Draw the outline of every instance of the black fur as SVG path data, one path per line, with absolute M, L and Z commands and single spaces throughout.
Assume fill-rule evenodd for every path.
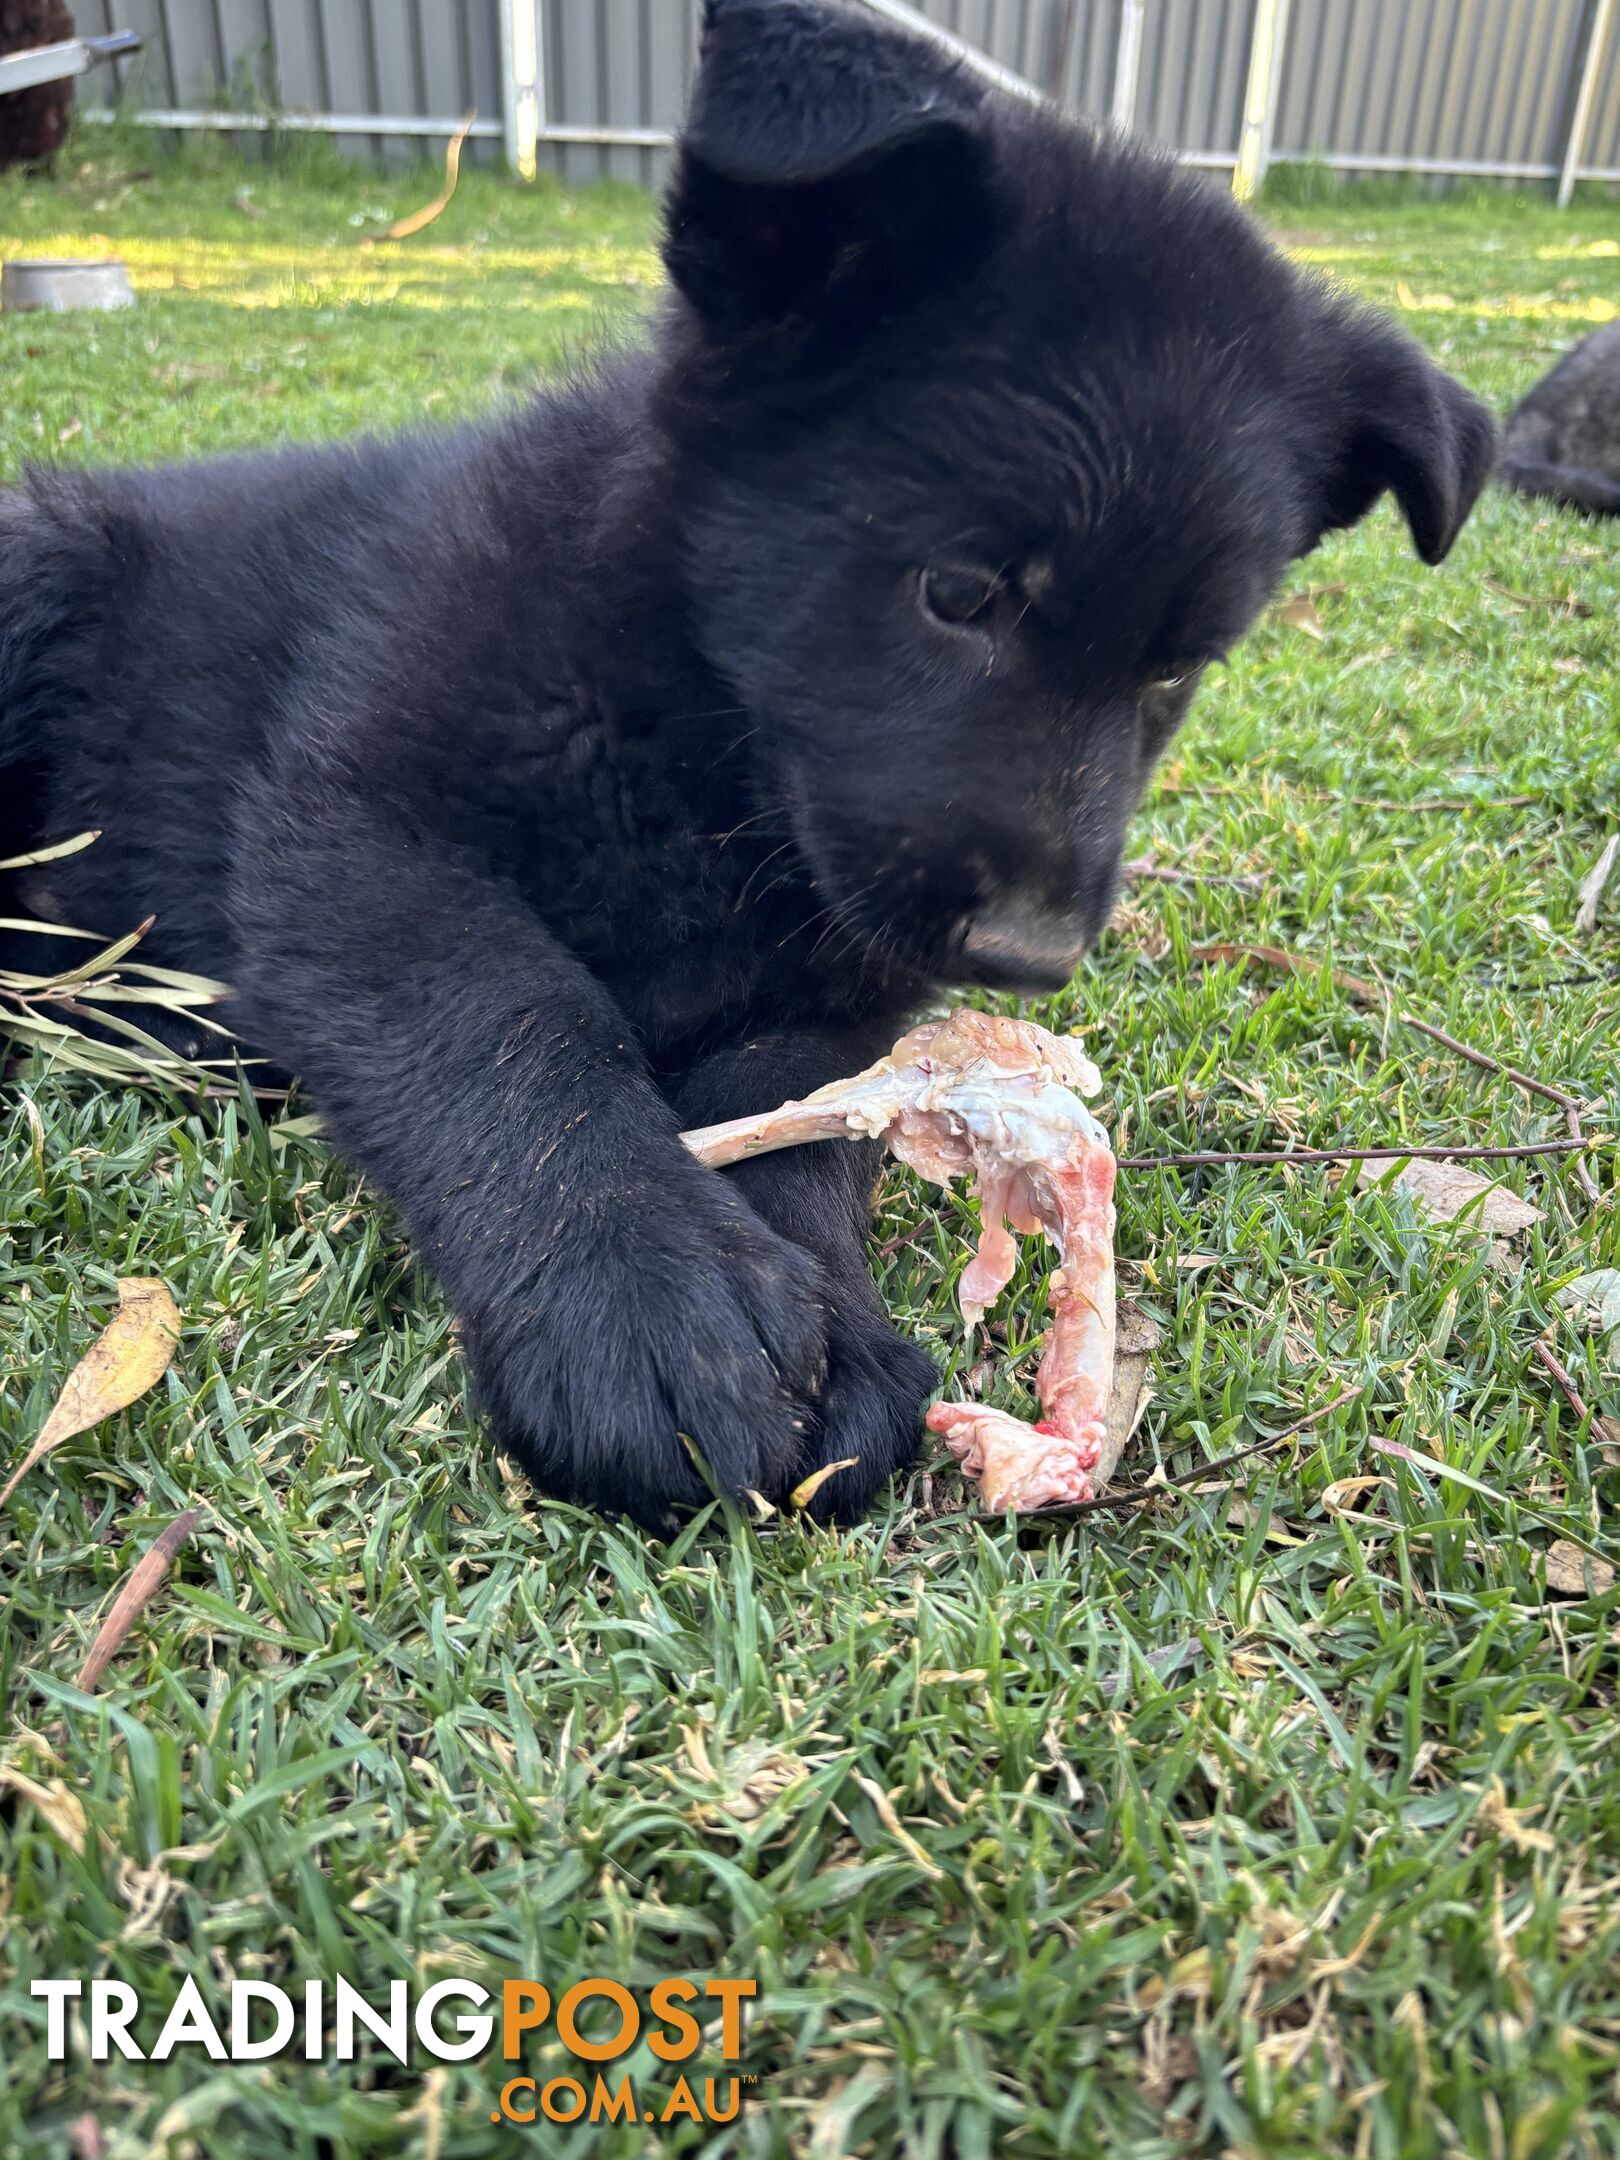
M 832 0 L 711 0 L 697 100 L 666 210 L 672 293 L 647 348 L 507 418 L 451 435 L 92 478 L 40 475 L 0 502 L 0 751 L 12 830 L 37 840 L 98 826 L 105 837 L 30 888 L 39 909 L 112 933 L 155 911 L 154 955 L 234 982 L 244 1037 L 305 1077 L 347 1153 L 393 1196 L 462 1315 L 472 1373 L 497 1431 L 545 1487 L 656 1521 L 703 1490 L 678 1434 L 691 1434 L 724 1485 L 778 1495 L 824 1460 L 857 1455 L 820 1504 L 848 1517 L 913 1450 L 933 1370 L 884 1320 L 863 1257 L 869 1155 L 833 1144 L 712 1174 L 686 1158 L 680 1127 L 771 1104 L 867 1062 L 943 984 L 1057 985 L 1107 916 L 1130 811 L 1206 665 L 1245 631 L 1289 562 L 1393 488 L 1426 560 L 1446 553 L 1491 462 L 1488 418 L 1401 335 L 1299 277 L 1224 198 L 1143 151 L 993 95 L 937 51 Z
M 1505 424 L 1500 479 L 1520 492 L 1596 512 L 1620 515 L 1620 323 L 1611 323 L 1581 341 L 1522 399 Z

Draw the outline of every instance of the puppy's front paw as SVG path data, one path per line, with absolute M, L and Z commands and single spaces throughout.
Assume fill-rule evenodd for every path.
M 468 1347 L 479 1399 L 501 1439 L 545 1490 L 666 1529 L 675 1506 L 699 1504 L 710 1495 L 687 1441 L 726 1493 L 775 1490 L 807 1441 L 828 1366 L 826 1283 L 815 1259 L 768 1228 L 721 1179 L 692 1165 L 688 1176 L 664 1181 L 656 1203 L 646 1189 L 619 1194 L 545 1257 L 530 1298 L 515 1298 L 468 1328 Z
M 828 1331 L 829 1366 L 812 1429 L 799 1452 L 786 1487 L 788 1491 L 821 1467 L 855 1457 L 852 1466 L 834 1472 L 808 1502 L 808 1512 L 824 1523 L 854 1523 L 867 1513 L 884 1484 L 915 1458 L 922 1435 L 924 1411 L 940 1382 L 928 1352 L 899 1334 L 860 1301 L 836 1299 Z

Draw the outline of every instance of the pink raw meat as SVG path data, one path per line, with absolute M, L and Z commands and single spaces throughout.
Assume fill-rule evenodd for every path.
M 959 1303 L 971 1328 L 1010 1279 L 1017 1261 L 1014 1234 L 1044 1230 L 1059 1246 L 1060 1264 L 1048 1283 L 1052 1328 L 1035 1380 L 1044 1418 L 1032 1427 L 1002 1411 L 971 1403 L 939 1403 L 926 1420 L 980 1485 L 991 1512 L 1091 1499 L 1095 1473 L 1109 1474 L 1105 1423 L 1114 1359 L 1114 1158 L 1104 1131 L 1078 1097 L 1101 1086 L 1096 1069 L 1075 1044 L 1027 1022 L 961 1008 L 948 1019 L 917 1027 L 874 1067 L 769 1113 L 687 1133 L 682 1137 L 700 1160 L 718 1165 L 777 1148 L 833 1137 L 880 1137 L 897 1157 L 935 1183 L 969 1175 L 981 1206 L 982 1235 L 959 1284 Z

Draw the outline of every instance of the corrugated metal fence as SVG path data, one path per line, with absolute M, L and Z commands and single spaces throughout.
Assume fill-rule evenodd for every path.
M 1613 0 L 919 0 L 919 13 L 1034 85 L 1086 113 L 1123 120 L 1201 165 L 1234 166 L 1245 141 L 1260 163 L 1318 158 L 1337 168 L 1468 173 L 1526 180 L 1620 179 L 1620 6 Z M 140 59 L 88 79 L 81 95 L 118 100 L 169 126 L 308 127 L 334 134 L 344 149 L 391 158 L 425 151 L 475 109 L 477 137 L 574 180 L 608 175 L 656 183 L 682 102 L 695 41 L 698 0 L 77 0 L 81 31 L 134 28 L 148 41 Z

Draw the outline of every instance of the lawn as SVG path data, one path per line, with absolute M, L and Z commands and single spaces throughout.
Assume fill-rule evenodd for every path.
M 1499 1166 L 1543 1216 L 1510 1254 L 1335 1170 L 1252 1167 L 1126 1175 L 1118 1229 L 1125 1287 L 1164 1330 L 1128 1478 L 1195 1469 L 1359 1389 L 1303 1434 L 1203 1490 L 1128 1513 L 1012 1526 L 978 1521 L 935 1456 L 854 1533 L 706 1515 L 669 1546 L 534 1497 L 468 1421 L 447 1312 L 384 1209 L 305 1130 L 30 1067 L 0 1115 L 0 1449 L 20 1454 L 130 1274 L 162 1277 L 185 1316 L 179 1359 L 153 1394 L 28 1473 L 0 1525 L 8 1722 L 0 1749 L 0 2151 L 293 2159 L 641 2151 L 645 2128 L 495 2127 L 498 2064 L 260 2064 L 47 2062 L 34 1977 L 120 1977 L 160 2004 L 192 1973 L 213 2002 L 230 1978 L 404 1980 L 748 1975 L 758 1981 L 737 2121 L 657 2132 L 670 2153 L 1412 2156 L 1620 2155 L 1620 1639 L 1612 1568 L 1546 1580 L 1555 1538 L 1619 1558 L 1620 1451 L 1573 1413 L 1532 1352 L 1543 1330 L 1593 1406 L 1620 1416 L 1620 1372 L 1554 1301 L 1577 1272 L 1620 1265 L 1620 1156 L 1595 1153 L 1598 1208 L 1556 1157 Z M 1135 885 L 1111 935 L 1043 1019 L 1087 1034 L 1128 1152 L 1557 1138 L 1563 1114 L 1402 1024 L 1403 1012 L 1590 1102 L 1620 1086 L 1620 879 L 1592 936 L 1575 934 L 1576 887 L 1620 819 L 1616 528 L 1493 494 L 1439 574 L 1419 567 L 1389 509 L 1299 568 L 1300 605 L 1269 619 L 1210 687 L 1141 817 L 1135 847 L 1185 878 Z M 0 184 L 0 253 L 122 253 L 142 304 L 116 318 L 0 319 L 0 464 L 161 458 L 475 413 L 628 326 L 658 282 L 650 207 L 632 192 L 521 191 L 479 173 L 415 241 L 362 247 L 432 182 L 196 163 L 144 173 L 110 140 L 49 185 Z M 1499 407 L 1617 304 L 1620 204 L 1406 203 L 1385 196 L 1270 212 L 1292 247 L 1405 320 Z M 882 1283 L 895 1313 L 954 1373 L 964 1210 L 895 1175 L 881 1205 Z M 198 1527 L 93 1694 L 73 1676 L 138 1556 L 187 1507 Z M 978 1384 L 1024 1405 L 1040 1311 L 1037 1266 L 992 1334 Z M 1282 946 L 1313 963 L 1297 975 L 1197 958 L 1207 944 Z M 643 2046 L 625 2064 L 651 2092 L 671 2080 Z M 526 2067 L 570 2067 L 549 2033 Z M 1388 989 L 1357 1000 L 1328 965 Z

